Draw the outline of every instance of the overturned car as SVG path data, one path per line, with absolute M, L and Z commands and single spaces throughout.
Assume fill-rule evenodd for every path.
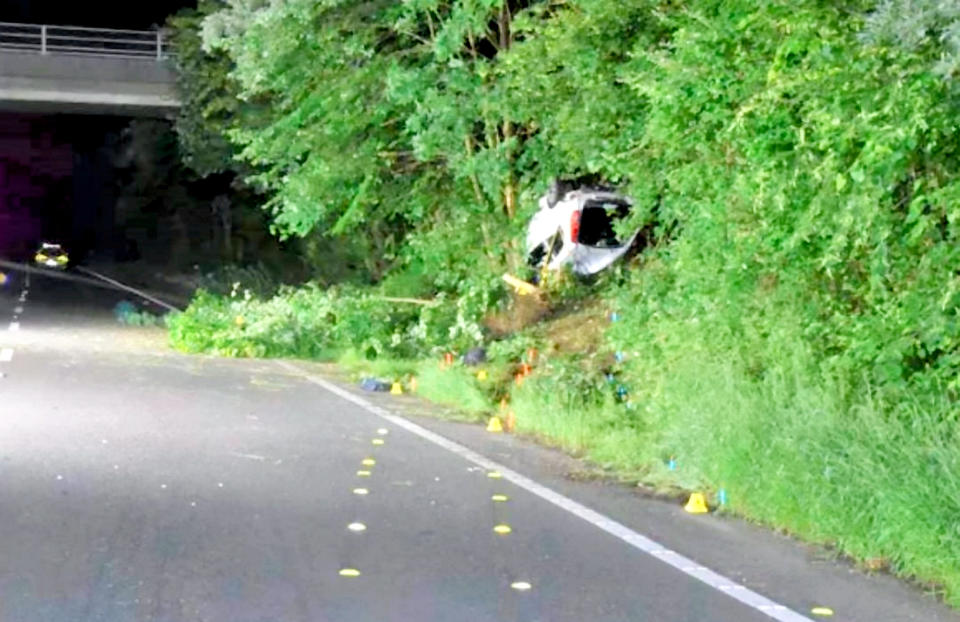
M 629 214 L 632 204 L 629 198 L 611 191 L 581 188 L 560 194 L 555 187 L 540 199 L 539 209 L 529 223 L 526 240 L 527 263 L 539 273 L 544 270 L 556 270 L 568 264 L 574 273 L 581 275 L 591 275 L 600 272 L 628 253 L 636 240 L 639 230 L 626 240 L 619 239 L 615 231 L 615 224 Z

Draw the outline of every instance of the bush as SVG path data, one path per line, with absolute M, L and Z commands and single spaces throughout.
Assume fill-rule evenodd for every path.
M 489 299 L 480 289 L 467 291 L 455 301 L 449 302 L 442 295 L 426 306 L 381 296 L 374 288 L 338 287 L 325 288 L 313 284 L 296 288 L 284 287 L 271 297 L 262 299 L 249 291 L 241 292 L 237 288 L 228 296 L 219 296 L 203 290 L 199 291 L 186 311 L 175 315 L 169 321 L 172 345 L 186 352 L 211 352 L 228 356 L 291 356 L 309 358 L 328 358 L 347 349 L 353 349 L 371 358 L 387 355 L 398 357 L 413 357 L 442 348 L 456 348 L 476 344 L 480 338 L 479 316 L 485 309 Z

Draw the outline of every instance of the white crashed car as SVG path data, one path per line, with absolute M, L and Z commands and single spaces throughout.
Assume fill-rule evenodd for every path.
M 550 192 L 539 200 L 539 211 L 534 215 L 528 227 L 526 249 L 529 264 L 538 270 L 556 270 L 566 265 L 575 273 L 581 275 L 593 275 L 605 269 L 627 253 L 635 240 L 638 232 L 626 240 L 619 240 L 614 229 L 615 223 L 629 213 L 632 203 L 628 198 L 612 192 L 582 189 L 566 192 L 556 203 L 550 200 Z

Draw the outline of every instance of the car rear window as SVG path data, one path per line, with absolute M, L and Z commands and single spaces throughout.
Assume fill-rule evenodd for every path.
M 628 214 L 629 210 L 629 204 L 610 201 L 587 201 L 581 214 L 580 229 L 578 242 L 585 245 L 602 247 L 619 246 L 620 242 L 614 230 L 614 223 Z

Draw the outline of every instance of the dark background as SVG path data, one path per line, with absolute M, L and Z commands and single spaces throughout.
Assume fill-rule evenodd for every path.
M 181 8 L 195 5 L 197 3 L 184 0 L 73 0 L 69 1 L 31 0 L 0 0 L 0 21 L 38 23 L 124 29 L 148 29 L 155 25 L 162 25 L 168 16 Z
M 101 115 L 40 115 L 0 110 L 0 256 L 18 257 L 31 256 L 34 248 L 42 240 L 62 242 L 76 257 L 91 253 L 122 254 L 129 241 L 118 217 L 118 200 L 124 188 L 130 184 L 131 169 L 120 170 L 117 165 L 125 131 L 133 119 Z M 31 23 L 102 28 L 146 30 L 165 23 L 168 16 L 183 8 L 195 6 L 195 0 L 115 0 L 101 1 L 0 0 L 0 22 Z M 158 220 L 149 227 L 151 237 L 161 237 L 167 227 Z

